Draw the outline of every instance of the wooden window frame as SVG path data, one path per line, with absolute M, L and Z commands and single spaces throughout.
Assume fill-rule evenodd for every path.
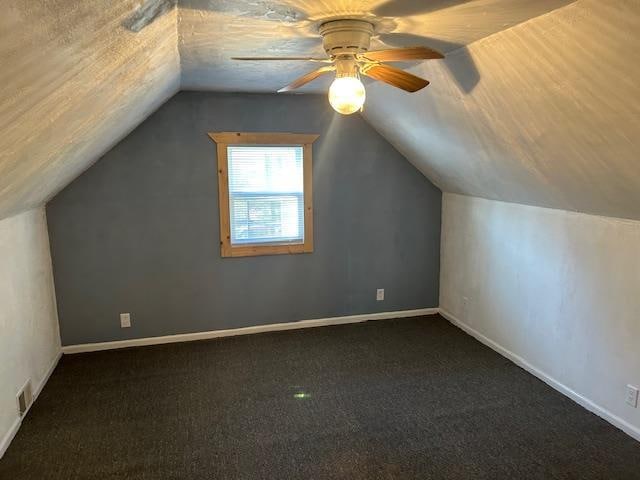
M 313 237 L 312 143 L 320 136 L 315 134 L 272 133 L 230 132 L 210 132 L 209 136 L 217 145 L 218 188 L 220 229 L 220 244 L 222 257 L 240 257 L 270 255 L 312 253 L 314 248 Z M 286 145 L 303 147 L 304 243 L 263 243 L 236 245 L 231 245 L 227 148 L 231 145 Z

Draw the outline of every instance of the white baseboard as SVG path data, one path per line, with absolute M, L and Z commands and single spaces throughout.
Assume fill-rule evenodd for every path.
M 5 453 L 16 434 L 18 430 L 21 425 L 21 417 L 17 417 L 9 430 L 0 441 L 0 458 L 1 460 Z
M 62 350 L 56 355 L 47 372 L 43 378 L 36 387 L 33 392 L 33 399 L 26 411 L 23 417 L 17 417 L 9 430 L 0 441 L 0 459 L 3 457 L 10 444 L 21 426 L 22 420 L 28 413 L 42 391 L 56 367 L 62 355 Z
M 39 396 L 58 364 L 63 354 L 62 350 L 60 350 L 52 362 L 47 372 L 40 383 L 36 387 L 33 393 L 33 400 L 25 413 L 25 416 L 29 412 L 31 408 Z
M 597 415 L 623 431 L 640 442 L 640 429 L 566 386 L 546 373 L 540 370 L 518 355 L 514 353 L 485 336 L 465 323 L 449 312 L 444 309 L 440 308 L 439 313 L 453 324 L 472 336 L 482 343 L 488 346 L 500 354 L 543 381 L 556 390 L 570 398 L 583 407 Z
M 201 332 L 115 341 L 64 346 L 62 350 L 64 354 L 71 354 L 141 346 L 193 341 L 240 335 L 316 327 L 364 322 L 365 321 L 433 315 L 438 313 L 439 308 L 425 308 L 421 309 L 386 312 L 334 317 L 273 324 L 245 327 L 233 329 L 218 330 Z
M 57 365 L 62 354 L 69 354 L 148 345 L 182 342 L 256 333 L 297 329 L 362 322 L 366 321 L 432 315 L 439 313 L 453 324 L 546 383 L 553 388 L 620 429 L 640 442 L 640 429 L 629 423 L 566 386 L 531 364 L 523 358 L 500 345 L 463 322 L 445 309 L 437 308 L 420 309 L 326 318 L 222 330 L 117 341 L 65 346 L 52 363 L 47 373 L 34 391 L 34 403 Z M 6 451 L 21 425 L 21 419 L 17 418 L 9 430 L 0 441 L 0 460 Z

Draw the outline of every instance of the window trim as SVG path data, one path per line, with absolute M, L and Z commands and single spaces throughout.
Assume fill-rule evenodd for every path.
M 320 136 L 315 134 L 275 133 L 230 132 L 210 132 L 209 136 L 217 145 L 218 192 L 219 202 L 220 238 L 221 257 L 240 257 L 270 255 L 312 253 L 314 249 L 313 234 L 313 202 L 312 179 L 312 144 Z M 231 245 L 228 169 L 227 147 L 231 145 L 294 145 L 303 147 L 303 187 L 304 209 L 304 243 L 268 243 Z

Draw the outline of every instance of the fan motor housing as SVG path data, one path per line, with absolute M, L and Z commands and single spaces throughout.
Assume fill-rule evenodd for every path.
M 319 28 L 319 32 L 323 38 L 323 47 L 328 55 L 334 57 L 342 55 L 351 55 L 368 51 L 370 46 L 370 39 L 374 32 L 373 25 L 367 21 L 351 19 L 346 19 L 342 20 L 334 20 L 321 24 Z

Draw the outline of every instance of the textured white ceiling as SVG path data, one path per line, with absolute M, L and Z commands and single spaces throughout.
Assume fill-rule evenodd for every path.
M 0 28 L 0 219 L 41 204 L 67 184 L 179 89 L 180 72 L 177 45 L 177 16 L 175 11 L 160 12 L 154 22 L 138 32 L 132 31 L 135 27 L 137 2 L 133 1 L 1 0 Z
M 182 70 L 182 86 L 186 89 L 274 92 L 297 77 L 316 68 L 315 64 L 290 62 L 240 62 L 229 60 L 233 56 L 324 56 L 317 27 L 326 20 L 348 17 L 367 19 L 374 24 L 376 33 L 372 42 L 372 49 L 400 46 L 427 45 L 448 52 L 569 3 L 574 0 L 290 0 L 180 0 L 179 21 L 180 51 Z M 309 85 L 304 91 L 325 91 L 331 80 L 328 76 Z
M 617 1 L 581 0 L 576 3 L 476 42 L 465 49 L 453 52 L 444 61 L 426 62 L 413 68 L 413 72 L 431 80 L 432 84 L 421 92 L 410 95 L 378 83 L 369 86 L 364 116 L 373 126 L 443 190 L 494 199 L 640 220 L 640 0 Z
M 426 62 L 413 68 L 431 80 L 433 85 L 413 96 L 381 84 L 369 84 L 365 118 L 444 190 L 498 199 L 640 219 L 639 124 L 639 62 L 640 0 L 597 1 L 593 0 L 415 0 L 137 0 L 83 2 L 79 0 L 0 0 L 4 3 L 0 20 L 0 127 L 0 218 L 40 204 L 55 194 L 180 88 L 237 91 L 274 91 L 314 66 L 287 62 L 268 64 L 230 62 L 232 55 L 301 55 L 322 54 L 316 26 L 323 20 L 343 16 L 365 17 L 377 26 L 373 47 L 425 44 L 449 53 L 447 60 Z M 328 78 L 309 87 L 316 91 L 326 88 Z

